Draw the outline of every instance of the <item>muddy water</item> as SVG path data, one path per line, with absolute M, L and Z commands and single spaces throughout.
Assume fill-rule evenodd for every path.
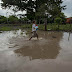
M 52 32 L 38 31 L 39 39 L 38 41 L 36 38 L 34 38 L 30 41 L 28 40 L 31 35 L 28 31 L 28 34 L 27 31 L 23 30 L 18 30 L 16 31 L 7 31 L 0 33 L 0 72 L 65 72 L 63 71 L 68 72 L 72 72 L 72 33 L 62 32 Z

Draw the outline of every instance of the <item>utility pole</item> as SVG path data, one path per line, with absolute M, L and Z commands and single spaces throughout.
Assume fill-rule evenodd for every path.
M 7 22 L 8 25 L 8 20 L 7 13 L 9 12 L 6 12 Z

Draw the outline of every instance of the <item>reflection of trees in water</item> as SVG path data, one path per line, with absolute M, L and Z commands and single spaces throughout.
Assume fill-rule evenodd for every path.
M 69 42 L 71 32 L 69 32 L 68 40 Z
M 40 37 L 46 38 L 44 39 L 47 40 L 46 42 L 42 40 L 41 39 L 42 43 L 41 45 L 40 42 L 41 41 L 34 41 L 32 42 L 32 46 L 28 44 L 28 46 L 26 45 L 25 44 L 22 48 L 15 50 L 15 53 L 19 53 L 23 56 L 28 56 L 32 59 L 55 59 L 59 53 L 60 48 L 59 43 L 59 42 L 62 37 L 62 33 L 55 33 L 51 32 L 49 35 L 48 32 L 43 32 L 45 33 L 40 32 Z M 52 36 L 56 36 L 56 38 L 52 38 Z

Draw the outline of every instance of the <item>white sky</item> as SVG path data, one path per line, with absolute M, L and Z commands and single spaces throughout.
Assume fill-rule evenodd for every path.
M 15 13 L 10 9 L 2 9 L 1 7 L 1 3 L 0 6 L 0 15 L 7 16 L 8 18 L 9 15 L 13 15 Z M 26 12 L 25 11 L 21 12 L 22 11 L 18 11 L 16 14 L 16 15 L 19 14 L 25 14 Z M 1 0 L 0 0 L 0 4 L 1 2 Z
M 72 0 L 62 0 L 64 1 L 62 5 L 67 5 L 66 8 L 68 8 L 64 11 L 63 11 L 67 17 L 72 17 Z
M 72 16 L 72 0 L 63 0 L 64 1 L 62 5 L 68 5 L 66 6 L 67 9 L 65 11 L 63 11 L 67 17 L 71 17 Z M 7 10 L 7 9 L 5 10 L 1 8 L 1 6 L 0 6 L 0 15 L 3 15 L 6 16 L 6 13 L 7 13 L 7 16 L 15 13 L 14 12 L 10 10 Z M 24 13 L 27 13 L 24 11 L 23 12 L 19 11 L 16 14 L 21 14 L 21 13 L 24 14 Z M 1 3 L 1 0 L 0 0 L 0 3 Z M 8 13 L 7 12 L 8 12 Z

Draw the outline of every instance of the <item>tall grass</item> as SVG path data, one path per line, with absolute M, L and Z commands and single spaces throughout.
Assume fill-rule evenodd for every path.
M 65 31 L 72 31 L 72 24 L 70 25 L 71 24 L 67 24 L 63 25 L 65 24 L 59 25 L 59 29 L 57 24 L 48 24 L 47 26 L 47 30 L 58 31 L 56 30 Z M 32 24 L 21 24 L 20 26 L 16 25 L 18 26 L 12 26 L 14 25 L 10 26 L 9 25 L 0 27 L 0 31 L 7 31 L 19 29 L 31 29 L 32 28 Z M 45 28 L 44 24 L 38 24 L 39 28 L 39 30 L 44 30 Z

